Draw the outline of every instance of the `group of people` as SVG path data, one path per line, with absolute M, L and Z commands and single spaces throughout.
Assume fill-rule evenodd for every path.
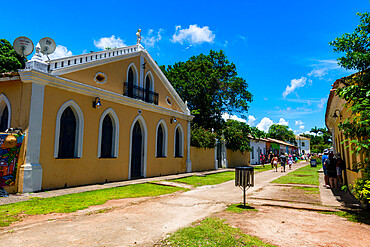
M 281 172 L 285 172 L 285 168 L 287 164 L 288 165 L 290 170 L 291 168 L 293 163 L 294 163 L 299 159 L 296 157 L 292 158 L 294 157 L 290 154 L 289 156 L 286 152 L 285 154 L 283 153 L 279 156 L 276 154 L 274 154 L 270 153 L 269 157 L 271 164 L 272 168 L 274 168 L 277 173 L 278 166 L 279 162 L 281 166 Z
M 343 184 L 342 171 L 345 167 L 344 161 L 341 158 L 339 153 L 334 155 L 332 151 L 329 153 L 328 149 L 324 149 L 324 155 L 322 156 L 322 160 L 324 175 L 324 179 L 325 183 L 324 187 L 329 188 L 338 188 Z

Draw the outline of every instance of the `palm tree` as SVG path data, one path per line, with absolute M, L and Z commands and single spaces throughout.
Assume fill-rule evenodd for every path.
M 314 128 L 311 128 L 310 132 L 315 133 L 315 135 L 316 137 L 319 132 L 320 132 L 319 127 L 318 129 L 316 125 Z

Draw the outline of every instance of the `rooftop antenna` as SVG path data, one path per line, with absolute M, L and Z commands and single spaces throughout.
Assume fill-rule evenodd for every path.
M 48 60 L 50 60 L 49 56 L 48 55 L 53 53 L 54 52 L 56 48 L 56 44 L 54 40 L 50 38 L 46 37 L 44 38 L 43 38 L 39 41 L 40 49 L 41 47 L 40 51 L 42 54 L 47 56 Z
M 21 37 L 16 38 L 13 43 L 13 47 L 16 53 L 22 57 L 25 58 L 32 53 L 34 49 L 34 45 L 32 41 L 28 38 L 23 36 L 19 36 Z

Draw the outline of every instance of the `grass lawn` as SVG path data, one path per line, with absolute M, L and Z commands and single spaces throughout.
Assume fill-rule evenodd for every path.
M 271 182 L 273 183 L 284 184 L 301 184 L 314 185 L 319 186 L 319 178 L 317 170 L 318 171 L 322 167 L 321 165 L 317 165 L 317 167 L 312 167 L 309 165 L 307 165 L 290 173 L 275 180 Z
M 364 211 L 341 211 L 333 212 L 329 211 L 325 212 L 321 212 L 321 213 L 326 214 L 334 214 L 341 217 L 348 219 L 350 221 L 359 223 L 363 223 L 369 225 L 370 225 L 370 212 L 368 211 L 362 210 Z
M 169 180 L 170 181 L 184 183 L 189 184 L 196 187 L 207 185 L 213 185 L 223 183 L 235 179 L 235 172 L 233 171 L 229 171 L 227 172 L 223 172 L 212 174 L 211 174 L 204 176 L 192 176 L 179 179 Z M 254 166 L 254 172 L 257 173 L 273 169 L 270 167 L 272 166 L 266 164 L 265 167 L 259 166 Z
M 231 227 L 222 220 L 217 218 L 207 218 L 202 221 L 194 223 L 191 227 L 184 228 L 179 230 L 166 239 L 162 242 L 163 246 L 232 246 L 274 246 L 263 242 L 263 241 L 258 238 L 244 234 L 240 229 Z
M 294 189 L 304 190 L 306 194 L 319 194 L 319 188 L 317 187 L 305 187 L 297 186 L 293 186 Z
M 255 212 L 259 211 L 250 205 L 248 204 L 247 203 L 244 208 L 244 205 L 245 204 L 239 203 L 241 204 L 235 204 L 229 205 L 227 209 L 225 210 L 228 211 L 236 213 L 241 213 L 247 211 L 257 211 Z
M 0 227 L 8 226 L 13 222 L 21 219 L 22 216 L 36 215 L 40 214 L 57 213 L 66 213 L 75 212 L 89 207 L 93 205 L 100 205 L 105 203 L 106 201 L 114 199 L 131 198 L 150 196 L 156 196 L 164 194 L 169 194 L 178 191 L 187 189 L 176 187 L 164 186 L 147 183 L 143 184 L 138 184 L 121 187 L 112 188 L 86 192 L 66 195 L 48 198 L 32 198 L 27 201 L 4 205 L 0 205 Z

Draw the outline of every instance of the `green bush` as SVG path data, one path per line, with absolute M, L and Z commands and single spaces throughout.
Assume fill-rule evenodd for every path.
M 370 206 L 370 180 L 368 179 L 361 178 L 355 180 L 354 183 L 352 192 L 357 199 L 367 208 L 369 208 Z
M 212 133 L 212 131 L 204 129 L 203 127 L 197 126 L 195 123 L 192 127 L 191 132 L 191 146 L 197 147 L 200 148 L 214 148 L 215 146 L 215 139 L 217 138 L 217 134 L 216 133 Z

